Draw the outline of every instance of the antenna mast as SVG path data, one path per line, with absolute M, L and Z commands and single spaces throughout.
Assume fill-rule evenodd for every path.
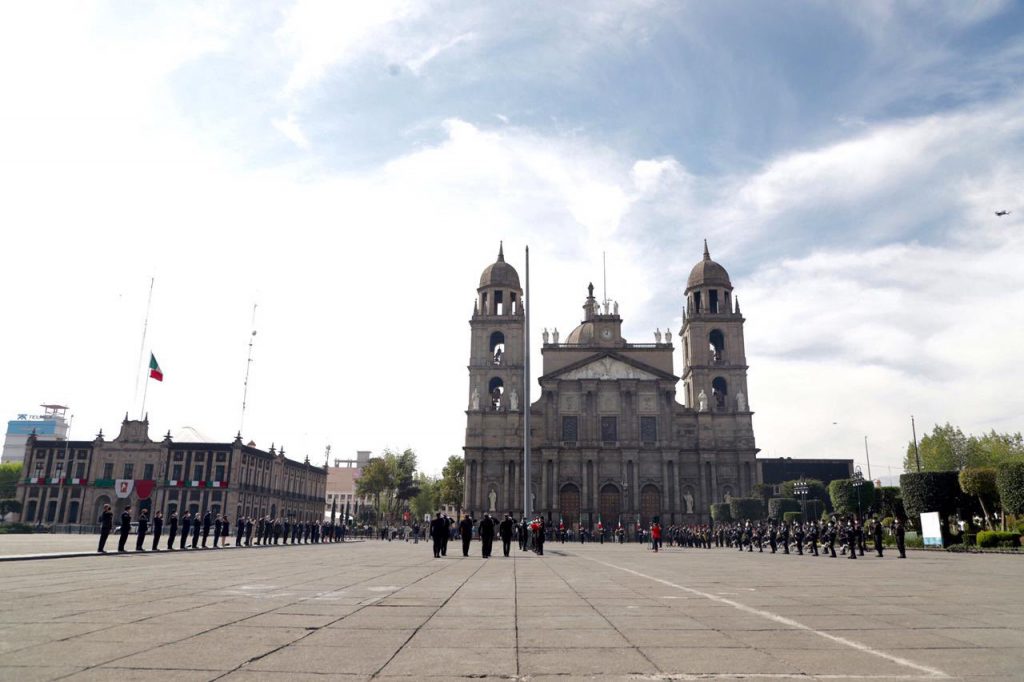
M 250 372 L 251 368 L 254 339 L 257 333 L 255 326 L 255 319 L 257 306 L 254 302 L 252 313 L 252 318 L 251 323 L 252 329 L 248 346 L 248 355 L 245 376 L 243 386 L 243 394 L 239 432 L 242 432 L 244 425 L 244 420 L 247 403 L 247 392 Z

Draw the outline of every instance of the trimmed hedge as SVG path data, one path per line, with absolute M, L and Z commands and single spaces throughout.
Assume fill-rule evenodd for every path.
M 957 508 L 960 496 L 959 477 L 957 471 L 941 471 L 937 472 L 908 473 L 900 475 L 900 484 L 904 504 L 907 515 L 916 525 L 920 514 L 926 512 L 938 512 L 944 518 L 953 513 Z
M 985 548 L 1002 547 L 1020 547 L 1020 536 L 1015 532 L 993 531 L 980 531 L 976 537 L 977 546 Z
M 875 489 L 873 483 L 865 478 L 859 489 L 853 485 L 853 479 L 837 479 L 830 482 L 829 487 L 829 495 L 834 512 L 840 515 L 853 514 L 857 513 L 859 508 L 862 516 L 866 516 L 868 511 L 872 508 L 875 496 Z
M 879 513 L 882 517 L 906 518 L 906 514 L 901 493 L 901 489 L 897 486 L 883 486 L 877 490 L 876 500 Z
M 777 521 L 782 519 L 785 512 L 801 511 L 800 501 L 792 498 L 772 498 L 768 500 L 767 514 L 767 518 Z
M 1004 513 L 1018 516 L 1024 513 L 1024 462 L 1007 462 L 998 466 L 996 472 L 996 482 L 1002 507 Z
M 798 511 L 787 511 L 783 513 L 783 521 L 786 523 L 790 523 L 797 522 L 802 520 L 802 512 Z
M 732 520 L 730 505 L 727 503 L 722 503 L 718 504 L 710 504 L 710 514 L 713 521 L 722 522 L 731 522 Z
M 748 520 L 759 520 L 764 518 L 764 506 L 760 498 L 739 498 L 735 497 L 730 500 L 730 512 L 733 520 L 739 521 Z

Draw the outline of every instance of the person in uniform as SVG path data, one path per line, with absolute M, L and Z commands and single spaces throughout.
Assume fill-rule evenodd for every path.
M 125 507 L 120 518 L 118 552 L 121 553 L 125 552 L 125 545 L 131 529 L 131 508 L 130 505 Z
M 197 510 L 193 515 L 193 521 L 192 525 L 193 529 L 191 543 L 191 549 L 197 549 L 200 535 L 202 531 L 202 521 Z
M 515 524 L 510 514 L 506 514 L 499 527 L 499 533 L 502 543 L 503 553 L 504 557 L 509 557 L 512 537 Z
M 178 528 L 178 518 L 176 512 L 172 512 L 168 520 L 168 544 L 167 546 L 168 550 L 173 550 Z
M 905 535 L 905 526 L 901 519 L 897 518 L 894 522 L 893 528 L 893 532 L 895 536 L 897 549 L 899 553 L 899 558 L 906 558 Z
M 105 504 L 99 518 L 100 528 L 100 536 L 97 553 L 106 553 L 105 548 L 105 544 L 112 529 L 112 512 L 111 505 Z
M 245 522 L 245 527 L 246 547 L 250 547 L 252 543 L 253 527 L 253 522 L 251 517 L 246 517 Z
M 207 542 L 213 520 L 211 511 L 207 511 L 204 515 L 202 521 L 202 548 L 207 548 Z
M 137 525 L 137 530 L 136 551 L 144 552 L 145 551 L 143 546 L 148 529 L 149 522 L 148 511 L 144 509 L 140 514 Z
M 519 536 L 519 545 L 521 551 L 526 551 L 529 546 L 529 533 L 530 533 L 528 521 L 524 514 L 524 516 L 518 528 Z
M 883 559 L 883 528 L 880 520 L 877 516 L 873 519 L 872 528 L 872 534 L 874 543 L 874 547 L 878 557 Z
M 462 550 L 464 558 L 469 556 L 469 550 L 472 537 L 473 522 L 467 513 L 459 525 L 459 531 L 462 544 Z
M 542 517 L 538 517 L 535 521 L 533 526 L 534 534 L 534 545 L 535 551 L 539 556 L 543 556 L 543 547 L 546 537 L 545 539 L 546 528 Z
M 488 512 L 482 520 L 479 527 L 479 532 L 481 541 L 482 553 L 482 558 L 489 558 L 491 554 L 495 529 L 495 523 Z
M 188 538 L 189 537 L 192 524 L 191 514 L 187 510 L 182 513 L 182 530 L 180 544 L 180 549 L 185 551 Z
M 803 555 L 803 545 L 805 534 L 802 526 L 799 522 L 794 525 L 794 535 L 796 546 L 797 554 L 801 556 Z
M 236 547 L 242 547 L 242 539 L 244 534 L 245 528 L 245 517 L 239 517 L 236 521 Z
M 158 510 L 155 512 L 153 520 L 153 538 L 152 551 L 160 551 L 159 542 L 162 533 L 163 521 L 162 512 Z
M 214 519 L 213 531 L 214 533 L 213 548 L 219 548 L 219 543 L 221 535 L 221 515 L 217 514 Z M 205 545 L 205 538 L 204 536 L 204 547 Z

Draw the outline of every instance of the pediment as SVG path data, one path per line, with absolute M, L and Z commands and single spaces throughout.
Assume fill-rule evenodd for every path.
M 610 356 L 606 356 L 570 370 L 557 378 L 564 380 L 579 380 L 583 379 L 612 380 L 630 379 L 635 380 L 658 380 L 660 376 Z

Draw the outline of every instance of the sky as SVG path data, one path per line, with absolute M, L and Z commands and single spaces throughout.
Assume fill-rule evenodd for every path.
M 215 441 L 232 440 L 239 429 L 260 447 L 283 446 L 291 458 L 355 457 L 355 451 L 414 448 L 425 471 L 437 472 L 464 444 L 470 316 L 480 272 L 496 258 L 499 241 L 522 276 L 524 247 L 530 245 L 534 374 L 540 375 L 540 329 L 578 325 L 588 282 L 602 286 L 602 254 L 607 254 L 607 296 L 619 302 L 627 340 L 651 343 L 654 328 L 679 330 L 685 281 L 707 238 L 713 257 L 728 269 L 743 310 L 755 437 L 762 456 L 863 458 L 867 435 L 874 478 L 899 472 L 915 416 L 918 436 L 947 420 L 969 432 L 1024 430 L 1024 82 L 1024 5 L 1013 2 L 493 2 L 243 2 L 4 3 L 0 18 L 0 419 L 12 419 L 44 402 L 71 406 L 73 439 L 116 435 L 122 416 L 142 413 L 139 372 L 152 350 L 166 376 L 145 391 L 152 438 L 189 427 Z M 250 340 L 253 344 L 245 418 L 241 406 Z M 142 340 L 150 282 L 154 281 L 145 345 Z M 674 372 L 683 372 L 678 341 Z

